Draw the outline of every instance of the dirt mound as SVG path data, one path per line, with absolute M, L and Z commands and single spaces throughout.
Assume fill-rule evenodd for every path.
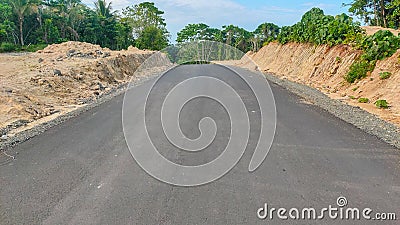
M 83 52 L 110 51 L 112 51 L 110 49 L 106 48 L 102 48 L 98 45 L 94 45 L 89 43 L 83 42 L 68 41 L 60 44 L 53 44 L 48 46 L 42 50 L 38 51 L 40 53 L 64 53 L 68 51 L 74 50 L 78 50 Z
M 385 28 L 377 26 L 363 26 L 362 28 L 366 30 L 367 35 L 372 35 L 374 34 L 380 30 L 387 30 L 391 31 L 396 37 L 400 32 L 400 30 L 397 30 L 389 28 Z
M 344 78 L 353 62 L 360 56 L 361 52 L 353 49 L 349 46 L 345 45 L 330 47 L 325 45 L 321 46 L 316 46 L 309 44 L 290 43 L 285 45 L 277 43 L 271 43 L 264 47 L 258 53 L 249 53 L 250 58 L 252 58 L 262 71 L 270 73 L 282 78 L 308 85 L 317 89 L 335 99 L 339 99 L 352 105 L 358 106 L 388 121 L 400 126 L 400 50 L 391 57 L 378 62 L 376 68 L 368 77 L 356 82 L 352 84 L 347 83 Z M 373 104 L 380 99 L 386 99 L 391 107 L 388 109 L 379 109 Z M 387 79 L 381 80 L 379 74 L 382 72 L 390 72 L 392 75 Z M 369 98 L 369 103 L 359 103 L 357 98 Z M 246 61 L 241 63 L 245 65 Z
M 0 84 L 0 136 L 12 135 L 14 130 L 20 127 L 27 127 L 40 123 L 80 107 L 91 101 L 115 90 L 127 83 L 132 79 L 141 79 L 136 76 L 146 76 L 146 74 L 135 74 L 136 69 L 149 57 L 155 52 L 149 51 L 143 51 L 132 47 L 124 51 L 114 51 L 87 43 L 75 42 L 66 42 L 64 43 L 51 45 L 42 50 L 35 53 L 19 56 L 0 54 Z

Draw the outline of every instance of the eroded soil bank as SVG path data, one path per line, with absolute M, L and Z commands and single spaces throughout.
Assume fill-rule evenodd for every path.
M 317 46 L 310 44 L 291 43 L 284 45 L 277 43 L 271 43 L 256 53 L 248 53 L 248 55 L 258 66 L 261 71 L 273 74 L 280 78 L 285 79 L 310 86 L 319 90 L 333 99 L 338 99 L 353 106 L 357 106 L 377 116 L 400 127 L 400 49 L 390 58 L 379 61 L 374 71 L 365 78 L 352 84 L 345 81 L 344 77 L 349 71 L 350 65 L 360 56 L 361 52 L 353 49 L 349 46 L 343 45 L 333 47 L 325 46 Z M 374 103 L 380 99 L 387 100 L 390 106 L 388 109 L 380 109 L 376 107 Z M 392 75 L 387 79 L 382 80 L 378 74 L 382 72 L 390 72 Z M 369 103 L 359 103 L 358 98 L 369 98 Z

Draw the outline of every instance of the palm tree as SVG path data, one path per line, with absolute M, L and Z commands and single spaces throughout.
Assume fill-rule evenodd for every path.
M 37 7 L 38 3 L 36 0 L 10 0 L 10 3 L 13 9 L 15 14 L 17 15 L 19 24 L 20 39 L 20 43 L 23 47 L 24 45 L 23 26 L 25 16 L 29 15 L 36 11 L 37 11 Z
M 79 34 L 75 29 L 77 24 L 84 19 L 84 12 L 85 6 L 80 3 L 80 0 L 54 0 L 56 1 L 51 1 L 49 5 L 50 13 L 56 14 L 56 15 L 61 17 L 62 21 L 60 27 L 61 33 L 61 37 L 64 39 L 68 33 L 72 35 L 74 41 L 79 40 Z
M 107 4 L 105 0 L 96 0 L 98 1 L 94 3 L 96 8 L 96 13 L 100 16 L 107 18 L 109 18 L 113 16 L 112 8 L 111 6 L 111 2 Z

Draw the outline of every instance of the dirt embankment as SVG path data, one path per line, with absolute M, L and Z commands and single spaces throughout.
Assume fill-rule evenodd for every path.
M 67 42 L 56 45 L 51 45 L 44 49 L 35 53 L 22 55 L 10 54 L 0 54 L 0 136 L 3 141 L 17 132 L 34 126 L 81 107 L 96 99 L 114 91 L 131 80 L 137 68 L 155 52 L 145 51 L 130 47 L 127 51 L 114 51 L 92 44 L 77 42 Z M 133 77 L 139 79 L 140 77 Z
M 367 35 L 372 35 L 379 31 L 380 30 L 387 30 L 392 32 L 395 36 L 399 35 L 400 31 L 400 30 L 397 30 L 389 28 L 384 28 L 377 26 L 363 26 L 362 28 L 365 30 Z
M 332 98 L 341 100 L 349 104 L 363 108 L 369 112 L 377 115 L 385 120 L 400 126 L 400 50 L 391 57 L 378 62 L 374 71 L 365 78 L 352 84 L 347 83 L 344 78 L 348 71 L 351 64 L 360 56 L 361 52 L 353 49 L 349 46 L 343 45 L 333 47 L 325 46 L 316 46 L 309 44 L 290 43 L 285 45 L 277 43 L 271 43 L 264 47 L 257 53 L 249 53 L 250 58 L 253 59 L 262 71 L 270 73 L 282 78 L 311 86 L 323 92 Z M 386 99 L 391 107 L 388 109 L 379 109 L 373 104 L 379 99 Z M 391 78 L 380 80 L 379 72 L 392 72 Z M 359 103 L 357 98 L 368 98 L 370 103 Z

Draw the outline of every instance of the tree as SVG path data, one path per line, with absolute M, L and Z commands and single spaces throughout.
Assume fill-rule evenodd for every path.
M 177 33 L 177 40 L 175 40 L 179 43 L 188 42 L 198 40 L 199 40 L 222 41 L 222 37 L 221 30 L 215 28 L 211 28 L 207 25 L 203 23 L 198 23 L 200 24 L 189 24 L 185 26 L 182 30 Z
M 280 27 L 272 23 L 264 23 L 259 25 L 253 33 L 253 37 L 249 39 L 252 43 L 252 50 L 254 51 L 258 51 L 258 50 L 263 43 L 272 41 L 276 39 L 280 31 Z
M 70 40 L 79 41 L 79 33 L 77 30 L 80 25 L 85 22 L 87 7 L 82 4 L 80 0 L 55 0 L 48 2 L 48 9 L 45 13 L 51 18 L 52 18 L 57 27 L 59 28 L 61 37 L 59 38 L 63 41 Z
M 258 37 L 260 38 L 262 42 L 264 42 L 270 40 L 276 39 L 277 35 L 278 35 L 280 30 L 279 26 L 276 25 L 272 23 L 262 23 L 264 24 L 260 24 L 253 33 Z
M 10 35 L 12 38 L 12 32 L 14 25 L 14 24 L 11 20 L 11 19 L 13 12 L 12 8 L 6 3 L 8 2 L 0 1 L 0 42 L 6 41 L 5 42 L 11 41 L 10 40 Z
M 252 36 L 252 33 L 244 29 L 237 26 L 231 25 L 227 25 L 229 26 L 222 26 L 223 30 L 221 31 L 223 36 L 223 41 L 227 44 L 239 49 L 244 52 L 251 50 L 251 42 L 250 40 Z
M 400 27 L 400 0 L 394 0 L 387 6 L 388 12 L 389 26 L 395 28 L 399 29 Z
M 20 43 L 23 47 L 24 45 L 24 36 L 23 27 L 25 16 L 26 16 L 33 13 L 38 10 L 37 9 L 38 1 L 34 0 L 10 0 L 10 3 L 12 7 L 14 12 L 16 15 L 18 19 L 19 28 L 19 32 L 20 36 L 19 35 Z
M 148 26 L 144 28 L 144 29 L 137 40 L 136 41 L 136 46 L 141 49 L 158 50 L 164 49 L 164 48 L 168 46 L 168 40 L 167 38 L 164 34 L 162 30 L 154 26 Z
M 132 28 L 127 22 L 125 19 L 126 18 L 120 18 L 116 25 L 116 34 L 117 32 L 116 39 L 116 49 L 125 49 L 134 44 L 134 40 L 132 36 Z
M 353 0 L 352 2 L 344 5 L 346 6 L 350 6 L 349 11 L 352 15 L 354 15 L 358 17 L 366 23 L 372 25 L 397 28 L 399 25 L 399 9 L 400 5 L 399 4 L 399 0 Z
M 132 38 L 137 40 L 135 42 L 136 47 L 157 50 L 165 47 L 168 43 L 169 34 L 166 27 L 165 19 L 161 16 L 165 13 L 158 9 L 153 3 L 149 2 L 144 2 L 131 7 L 129 6 L 122 11 L 124 21 L 131 26 L 132 34 Z
M 107 4 L 105 0 L 99 0 L 93 4 L 95 4 L 96 13 L 101 17 L 108 18 L 114 17 L 113 16 L 111 4 L 111 2 Z
M 161 16 L 165 13 L 159 10 L 152 2 L 144 2 L 139 4 L 132 7 L 128 6 L 127 8 L 123 9 L 122 13 L 132 28 L 134 37 L 137 38 L 142 32 L 146 27 L 152 26 L 166 31 L 165 25 L 166 27 L 165 19 Z

